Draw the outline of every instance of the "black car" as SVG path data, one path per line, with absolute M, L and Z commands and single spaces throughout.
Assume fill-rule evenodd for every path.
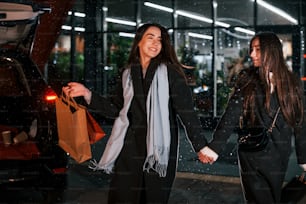
M 47 189 L 60 188 L 65 186 L 65 176 L 67 165 L 67 154 L 58 146 L 57 123 L 56 119 L 55 102 L 57 95 L 45 80 L 43 75 L 31 58 L 30 53 L 36 29 L 40 16 L 49 9 L 26 1 L 17 0 L 14 4 L 12 0 L 8 1 L 0 1 L 0 129 L 1 133 L 5 131 L 11 131 L 11 140 L 8 144 L 4 142 L 1 134 L 0 139 L 0 190 L 1 194 L 7 190 L 15 189 L 19 187 Z

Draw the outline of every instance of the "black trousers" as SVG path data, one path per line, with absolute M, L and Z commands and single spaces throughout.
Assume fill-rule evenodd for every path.
M 112 180 L 111 185 L 109 191 L 108 203 L 111 204 L 153 204 L 167 204 L 169 199 L 172 183 L 166 182 L 167 179 L 158 177 L 154 172 L 150 177 L 147 173 L 144 174 L 147 174 L 142 181 L 142 185 L 138 185 L 130 179 L 134 178 L 124 175 L 116 175 Z M 139 182 L 141 179 L 140 179 L 135 182 Z
M 284 180 L 288 164 L 289 158 L 290 153 L 284 153 L 289 151 L 291 145 L 289 145 L 288 149 L 284 149 L 282 153 L 280 153 L 275 144 L 271 141 L 270 142 L 265 150 L 258 152 L 243 152 L 238 149 L 240 174 L 243 191 L 246 203 L 267 204 L 276 203 L 280 203 L 282 185 Z
M 176 170 L 176 157 L 170 157 L 169 159 L 166 177 L 161 177 L 155 172 L 151 170 L 151 172 L 143 171 L 143 166 L 145 158 L 145 155 L 137 154 L 137 149 L 135 143 L 129 143 L 129 145 L 124 146 L 122 150 L 116 163 L 110 186 L 108 198 L 108 204 L 117 204 L 121 203 L 128 204 L 164 204 L 168 203 L 169 198 L 172 186 L 174 181 Z

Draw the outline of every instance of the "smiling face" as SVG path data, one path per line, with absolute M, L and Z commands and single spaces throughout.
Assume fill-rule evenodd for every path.
M 252 60 L 255 67 L 260 67 L 261 65 L 261 59 L 260 42 L 258 37 L 254 39 L 251 43 L 251 50 L 250 55 Z
M 142 66 L 143 65 L 147 65 L 150 61 L 153 58 L 157 56 L 160 52 L 162 48 L 161 35 L 161 31 L 158 27 L 152 26 L 147 29 L 142 38 L 138 44 L 139 52 Z

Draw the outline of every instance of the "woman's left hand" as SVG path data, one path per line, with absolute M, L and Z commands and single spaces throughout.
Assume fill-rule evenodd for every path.
M 69 82 L 67 85 L 67 86 L 62 87 L 63 92 L 71 97 L 76 97 L 83 96 L 87 103 L 89 104 L 91 100 L 91 91 L 82 84 L 77 82 Z

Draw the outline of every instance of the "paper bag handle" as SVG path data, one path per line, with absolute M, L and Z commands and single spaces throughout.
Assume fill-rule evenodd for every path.
M 61 96 L 61 100 L 70 107 L 74 108 L 74 109 L 78 110 L 80 107 L 77 103 L 74 98 L 68 95 L 66 95 L 62 90 Z

